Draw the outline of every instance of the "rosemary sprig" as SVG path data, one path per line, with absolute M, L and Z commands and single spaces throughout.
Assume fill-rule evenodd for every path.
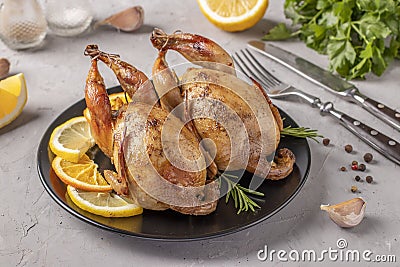
M 225 198 L 226 203 L 228 203 L 231 196 L 234 201 L 234 205 L 237 210 L 237 215 L 243 211 L 248 211 L 249 209 L 254 212 L 256 208 L 260 208 L 260 206 L 249 197 L 248 194 L 259 196 L 264 196 L 264 193 L 253 190 L 246 188 L 231 180 L 231 178 L 236 179 L 239 177 L 229 174 L 224 173 L 220 175 L 226 182 L 228 186 L 228 191 Z
M 317 130 L 309 129 L 311 128 L 301 127 L 294 127 L 288 126 L 284 128 L 283 129 L 280 133 L 282 137 L 287 136 L 292 136 L 302 138 L 310 138 L 317 142 L 320 142 L 316 139 L 318 138 L 322 138 L 323 136 L 318 134 Z

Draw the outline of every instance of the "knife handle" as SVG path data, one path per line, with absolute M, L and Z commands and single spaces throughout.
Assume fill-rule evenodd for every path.
M 326 102 L 320 107 L 321 113 L 328 113 L 338 119 L 342 125 L 362 140 L 387 158 L 400 165 L 400 143 L 369 126 L 342 112 L 335 110 L 331 102 Z
M 367 97 L 358 92 L 358 90 L 351 93 L 350 94 L 351 97 L 366 110 L 383 121 L 397 130 L 400 131 L 400 112 L 396 112 L 396 111 L 377 101 Z

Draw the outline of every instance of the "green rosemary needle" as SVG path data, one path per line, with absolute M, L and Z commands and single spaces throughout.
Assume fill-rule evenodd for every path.
M 322 138 L 323 136 L 318 134 L 317 130 L 309 129 L 311 128 L 301 127 L 294 127 L 288 126 L 284 128 L 283 129 L 280 133 L 282 137 L 287 136 L 292 136 L 302 138 L 310 138 L 317 142 L 320 142 L 315 138 Z
M 235 208 L 237 209 L 237 215 L 243 211 L 248 211 L 249 209 L 254 212 L 256 208 L 260 208 L 260 206 L 247 195 L 250 194 L 260 196 L 264 196 L 264 193 L 253 190 L 246 188 L 231 180 L 233 178 L 239 178 L 236 176 L 224 173 L 220 175 L 226 182 L 228 186 L 228 191 L 225 198 L 227 204 L 231 196 L 233 200 Z

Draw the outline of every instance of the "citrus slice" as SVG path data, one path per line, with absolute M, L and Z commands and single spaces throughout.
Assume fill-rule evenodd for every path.
M 132 101 L 130 97 L 124 92 L 117 92 L 119 93 L 114 93 L 109 95 L 110 102 L 111 106 L 111 110 L 119 110 L 122 106 L 122 105 Z M 85 108 L 85 110 L 83 112 L 84 117 L 88 120 L 86 121 L 90 121 L 90 114 L 88 108 Z
M 268 6 L 268 0 L 197 0 L 200 9 L 204 16 L 212 23 L 223 30 L 233 32 L 245 30 L 255 25 L 259 21 L 261 20 L 265 13 Z
M 81 157 L 88 151 L 88 149 L 95 145 L 95 142 L 91 135 L 89 125 L 85 117 L 81 116 L 80 117 L 76 117 L 69 120 L 55 128 L 52 133 L 50 138 L 49 145 L 54 154 L 61 157 L 66 160 L 77 163 Z
M 107 193 L 89 192 L 80 190 L 68 185 L 67 190 L 68 194 L 72 201 L 74 203 L 80 208 L 91 213 L 105 217 L 128 217 L 136 215 L 142 214 L 143 208 L 137 205 L 131 200 L 113 193 Z
M 1 128 L 10 123 L 18 117 L 22 112 L 27 100 L 27 91 L 25 79 L 23 74 L 20 73 L 0 81 L 0 128 Z
M 112 188 L 107 182 L 98 170 L 98 165 L 91 160 L 85 153 L 77 163 L 70 162 L 58 156 L 52 161 L 52 167 L 57 176 L 62 180 L 65 184 L 70 185 L 82 190 L 98 192 L 107 192 L 112 190 Z
M 122 105 L 132 101 L 130 97 L 124 92 L 120 92 L 118 93 L 114 93 L 109 95 L 109 96 L 111 107 L 112 110 L 116 110 L 120 109 Z

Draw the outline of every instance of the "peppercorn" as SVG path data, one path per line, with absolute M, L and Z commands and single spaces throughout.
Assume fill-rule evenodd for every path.
M 357 182 L 361 180 L 361 177 L 357 175 L 356 177 L 355 175 L 355 179 Z
M 351 164 L 352 165 L 358 165 L 358 162 L 354 160 L 353 160 Z
M 366 153 L 364 156 L 364 161 L 368 163 L 372 161 L 373 157 L 374 156 L 370 153 Z
M 373 177 L 371 176 L 367 176 L 366 179 L 367 183 L 372 183 L 373 181 Z
M 366 165 L 365 164 L 361 164 L 358 166 L 358 170 L 363 171 L 367 170 L 366 169 Z
M 346 171 L 347 170 L 346 167 L 343 166 L 339 169 L 342 171 Z
M 324 146 L 328 146 L 330 142 L 330 139 L 328 138 L 324 138 L 323 140 L 323 144 Z
M 353 185 L 352 187 L 351 185 L 351 192 L 355 193 L 356 191 L 357 193 L 358 188 L 357 187 Z
M 357 170 L 358 168 L 358 166 L 357 165 L 353 165 L 351 166 L 352 170 Z
M 353 147 L 352 146 L 348 144 L 348 145 L 345 146 L 345 150 L 347 153 L 351 153 L 353 151 Z

